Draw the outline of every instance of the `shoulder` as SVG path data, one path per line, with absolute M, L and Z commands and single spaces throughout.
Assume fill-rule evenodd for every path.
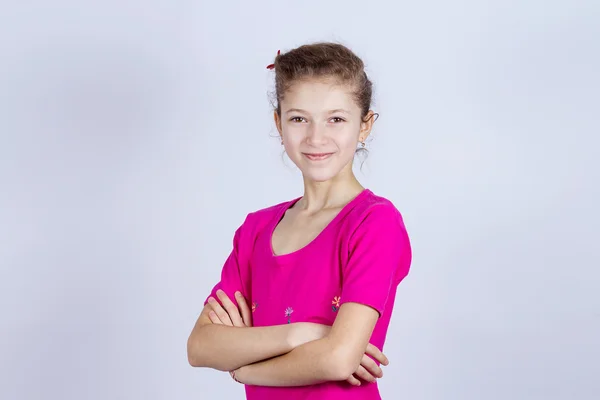
M 253 211 L 248 214 L 251 218 L 256 219 L 260 219 L 271 218 L 280 213 L 284 209 L 288 207 L 298 199 L 292 199 L 281 202 Z
M 384 247 L 387 251 L 391 248 L 400 253 L 409 260 L 412 258 L 411 242 L 409 236 L 402 214 L 393 202 L 385 197 L 379 196 L 369 190 L 362 199 L 355 206 L 348 215 L 346 240 L 348 241 L 348 248 L 353 249 L 359 247 L 366 246 L 370 247 L 372 251 L 383 251 Z
M 355 206 L 349 214 L 349 219 L 351 230 L 355 230 L 362 226 L 368 225 L 370 229 L 383 230 L 383 232 L 390 230 L 396 230 L 406 231 L 404 220 L 402 214 L 393 202 L 387 198 L 378 195 L 367 189 L 362 199 Z
M 293 202 L 297 201 L 297 199 L 293 199 L 277 203 L 248 213 L 247 214 L 240 228 L 252 235 L 259 232 L 267 225 L 275 219 L 280 217 L 283 213 Z
M 270 220 L 277 217 L 279 215 L 294 202 L 298 199 L 293 199 L 282 202 L 263 208 L 250 212 L 246 215 L 246 220 L 249 224 L 254 223 L 260 223 L 261 221 Z
M 344 236 L 345 244 L 350 259 L 354 258 L 359 263 L 365 262 L 371 265 L 378 265 L 380 269 L 386 266 L 396 268 L 395 276 L 397 281 L 401 280 L 408 272 L 412 259 L 412 251 L 410 239 L 401 213 L 393 202 L 385 197 L 380 196 L 368 191 L 353 208 L 348 216 L 346 236 Z

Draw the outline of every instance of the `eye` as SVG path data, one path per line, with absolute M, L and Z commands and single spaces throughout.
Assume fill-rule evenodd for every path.
M 294 116 L 296 117 L 292 117 L 290 120 L 290 121 L 295 122 L 301 122 L 303 121 L 298 121 L 298 119 L 303 119 L 305 118 L 298 116 Z
M 338 120 L 333 122 L 336 122 L 334 123 L 344 122 L 345 120 L 343 118 L 339 117 L 333 117 L 332 120 Z

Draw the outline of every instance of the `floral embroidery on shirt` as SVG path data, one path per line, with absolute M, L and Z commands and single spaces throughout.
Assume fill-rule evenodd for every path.
M 287 307 L 285 311 L 285 316 L 288 320 L 287 321 L 288 324 L 291 323 L 291 315 L 293 312 L 294 311 L 291 307 Z
M 252 313 L 254 313 L 255 312 L 257 307 L 258 307 L 258 303 L 257 302 L 253 302 L 252 305 Z
M 332 310 L 333 312 L 337 312 L 339 310 L 340 304 L 340 300 L 341 300 L 340 296 L 335 296 L 332 301 Z

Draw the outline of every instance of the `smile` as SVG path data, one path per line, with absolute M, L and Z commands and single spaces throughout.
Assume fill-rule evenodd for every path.
M 312 161 L 319 161 L 324 160 L 330 157 L 333 153 L 303 153 L 303 155 L 307 158 Z

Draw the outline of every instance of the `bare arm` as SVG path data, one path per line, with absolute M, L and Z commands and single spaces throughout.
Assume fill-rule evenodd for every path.
M 323 336 L 322 328 L 316 324 L 301 323 L 262 327 L 230 326 L 212 323 L 209 314 L 213 309 L 208 303 L 202 311 L 188 339 L 187 346 L 188 362 L 195 367 L 207 367 L 223 371 L 231 371 L 243 366 L 284 354 L 303 343 Z M 237 311 L 237 307 L 225 296 L 218 296 L 224 302 L 223 307 Z
M 341 306 L 330 333 L 322 339 L 312 341 L 299 346 L 288 353 L 272 359 L 241 367 L 236 372 L 236 377 L 240 382 L 251 385 L 270 386 L 303 386 L 321 383 L 328 381 L 340 381 L 349 380 L 354 372 L 359 368 L 373 330 L 379 316 L 378 312 L 372 308 L 358 303 L 346 303 Z

